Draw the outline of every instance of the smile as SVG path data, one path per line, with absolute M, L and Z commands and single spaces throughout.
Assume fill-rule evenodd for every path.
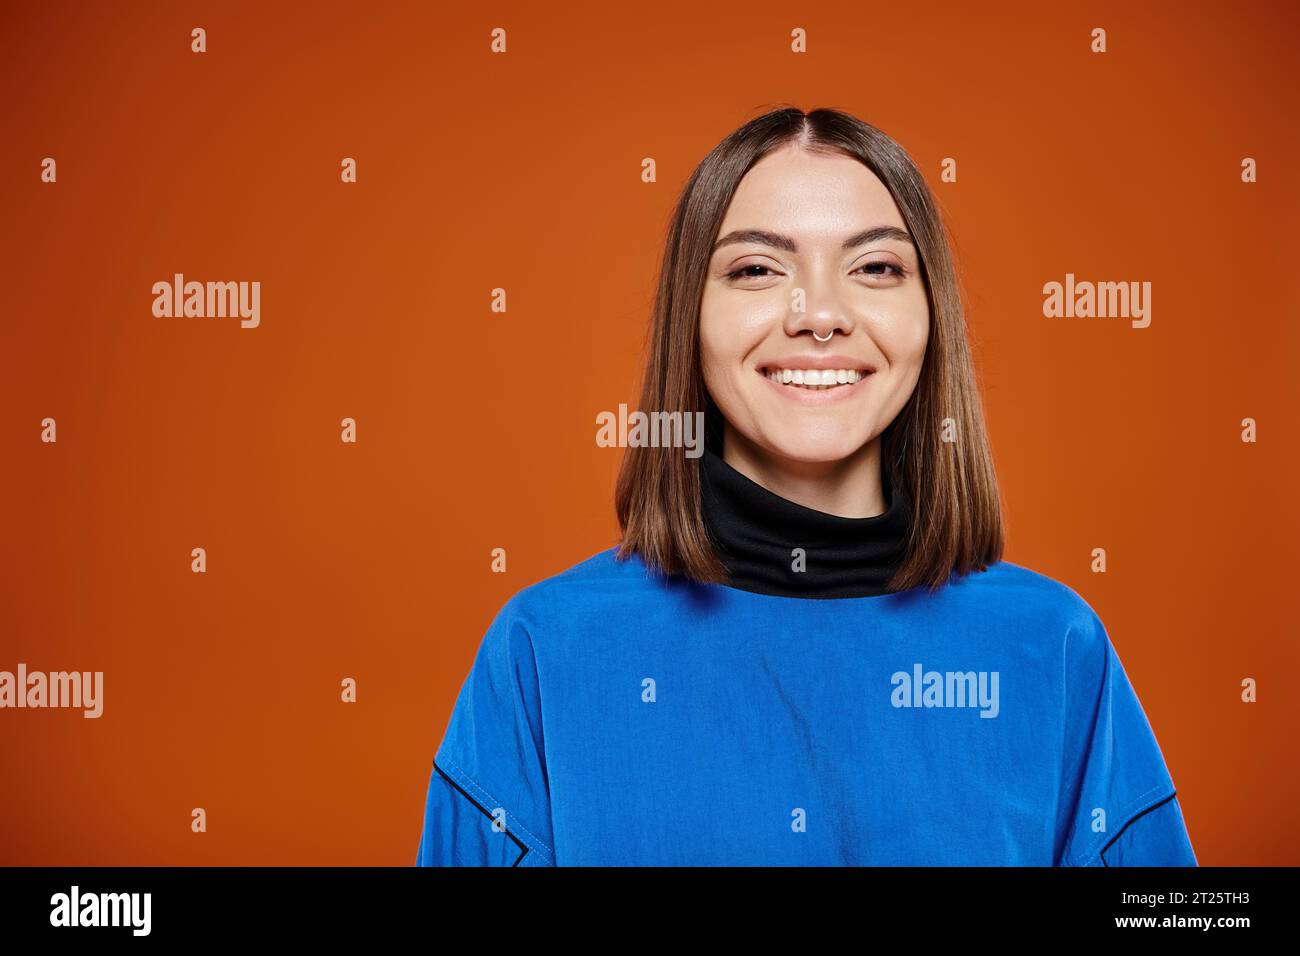
M 766 382 L 766 387 L 783 400 L 802 406 L 820 407 L 851 402 L 867 388 L 867 382 L 874 377 L 875 369 L 855 364 L 857 360 L 845 357 L 826 357 L 838 367 L 828 368 L 815 368 L 792 361 L 789 367 L 773 365 L 758 366 L 754 369 Z
M 867 370 L 848 369 L 762 368 L 758 371 L 770 380 L 779 384 L 815 390 L 829 389 L 855 384 L 868 374 Z

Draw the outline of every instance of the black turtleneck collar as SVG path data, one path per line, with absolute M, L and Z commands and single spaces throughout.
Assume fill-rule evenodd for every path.
M 894 487 L 887 468 L 882 469 L 883 492 L 887 505 L 883 514 L 864 518 L 840 517 L 805 507 L 771 492 L 734 469 L 722 459 L 723 442 L 720 412 L 709 398 L 706 416 L 706 439 L 700 467 L 703 518 L 706 527 L 731 578 L 729 584 L 743 590 L 781 596 L 812 598 L 841 598 L 875 596 L 892 592 L 887 583 L 903 558 L 913 513 L 910 499 L 903 489 Z M 795 548 L 804 549 L 804 570 L 796 571 Z

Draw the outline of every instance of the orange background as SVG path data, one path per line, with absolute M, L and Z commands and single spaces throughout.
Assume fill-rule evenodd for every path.
M 596 447 L 595 414 L 636 402 L 641 345 L 670 207 L 693 166 L 732 128 L 776 105 L 841 107 L 884 129 L 914 155 L 951 223 L 1008 521 L 1010 559 L 1074 586 L 1101 615 L 1157 731 L 1202 864 L 1300 864 L 1296 738 L 1297 355 L 1297 10 L 1294 4 L 993 4 L 495 5 L 151 3 L 6 5 L 2 18 L 3 359 L 0 423 L 5 508 L 0 670 L 104 670 L 104 717 L 57 710 L 0 710 L 0 862 L 12 864 L 412 864 L 433 753 L 484 629 L 509 594 L 616 542 L 611 490 L 621 450 Z M 243 330 L 236 319 L 153 318 L 151 285 L 178 272 L 190 279 L 262 282 L 262 326 Z M 1042 285 L 1069 272 L 1086 281 L 1152 281 L 1152 321 L 1044 318 Z M 508 54 L 489 53 L 489 31 L 508 29 Z M 1089 572 L 1091 548 L 1108 549 L 1109 573 Z M 340 183 L 340 159 L 357 158 L 359 183 Z M 808 54 L 788 51 L 794 26 L 808 29 Z M 339 442 L 341 418 L 358 420 L 358 444 Z M 1107 28 L 1109 53 L 1088 51 L 1094 26 Z M 1258 159 L 1259 183 L 1239 182 L 1244 156 Z M 508 574 L 489 572 L 493 547 L 508 549 Z M 207 28 L 208 53 L 189 52 L 192 27 Z M 340 680 L 358 679 L 358 703 L 339 702 Z M 43 157 L 58 160 L 58 184 L 39 182 Z M 58 444 L 39 442 L 43 417 L 58 420 Z M 938 181 L 943 157 L 958 160 L 958 183 Z M 1245 676 L 1259 680 L 1258 704 L 1239 701 Z M 208 573 L 191 573 L 191 548 L 207 548 Z M 1258 444 L 1238 439 L 1245 416 L 1259 421 Z M 496 286 L 508 290 L 508 314 L 488 311 Z M 208 833 L 191 833 L 191 808 L 207 809 Z M 655 157 L 659 182 L 641 183 L 639 162 Z

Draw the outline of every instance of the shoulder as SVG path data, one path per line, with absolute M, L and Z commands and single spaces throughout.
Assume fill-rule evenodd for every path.
M 991 565 L 984 571 L 971 572 L 965 575 L 953 575 L 948 586 L 959 592 L 968 591 L 974 596 L 990 600 L 1013 602 L 1026 606 L 1053 610 L 1066 616 L 1090 615 L 1094 613 L 1087 601 L 1075 590 L 1063 582 L 1014 562 L 1002 560 Z
M 596 553 L 566 569 L 520 589 L 503 604 L 493 624 L 494 630 L 510 624 L 520 626 L 534 632 L 548 630 L 553 623 L 572 624 L 575 616 L 582 617 L 594 613 L 609 614 L 662 588 L 663 584 L 654 577 L 641 559 L 634 555 L 625 559 L 618 558 L 618 547 L 614 546 Z
M 982 571 L 953 576 L 947 586 L 957 599 L 968 602 L 1005 623 L 1024 623 L 1045 627 L 1052 633 L 1093 644 L 1107 642 L 1105 630 L 1098 614 L 1088 601 L 1073 588 L 1061 581 L 1016 563 L 1002 560 Z

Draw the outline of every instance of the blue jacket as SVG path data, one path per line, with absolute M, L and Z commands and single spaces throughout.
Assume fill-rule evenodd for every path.
M 949 582 L 934 595 L 920 589 L 880 596 L 826 600 L 775 596 L 652 574 L 639 558 L 618 561 L 613 548 L 517 593 L 500 610 L 479 646 L 431 768 L 418 865 L 1197 865 L 1171 777 L 1144 711 L 1099 618 L 1076 591 L 1006 560 Z

